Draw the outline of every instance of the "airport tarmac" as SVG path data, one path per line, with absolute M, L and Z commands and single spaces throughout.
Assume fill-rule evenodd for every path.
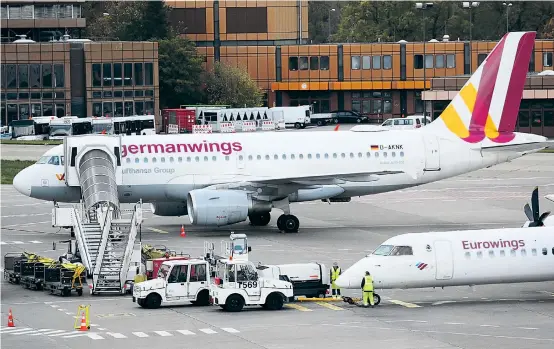
M 344 303 L 292 303 L 281 311 L 266 311 L 260 307 L 246 308 L 242 313 L 225 313 L 218 307 L 201 307 L 187 306 L 150 310 L 142 309 L 127 296 L 104 297 L 85 295 L 64 298 L 26 289 L 2 281 L 0 337 L 4 346 L 11 348 L 41 347 L 46 348 L 99 348 L 119 345 L 146 348 L 162 344 L 164 348 L 204 348 L 222 344 L 228 349 L 249 348 L 293 349 L 338 346 L 360 348 L 369 345 L 393 349 L 448 348 L 480 349 L 485 348 L 552 348 L 554 344 L 554 283 L 517 284 L 439 289 L 403 290 L 376 290 L 383 298 L 381 305 L 369 310 Z M 535 186 L 539 186 L 541 211 L 554 210 L 554 204 L 543 199 L 543 195 L 554 193 L 554 154 L 533 154 L 512 162 L 451 179 L 411 189 L 354 199 L 349 203 L 328 204 L 321 202 L 292 204 L 291 211 L 301 220 L 298 234 L 280 234 L 275 227 L 280 212 L 275 209 L 268 227 L 254 228 L 245 223 L 223 228 L 201 228 L 190 226 L 187 217 L 157 217 L 147 212 L 141 230 L 142 242 L 162 245 L 193 255 L 202 255 L 204 240 L 216 243 L 228 237 L 230 231 L 247 233 L 252 250 L 251 261 L 271 264 L 317 261 L 329 266 L 336 260 L 344 270 L 391 236 L 407 232 L 521 226 L 526 220 L 523 208 Z M 58 243 L 54 251 L 52 243 L 68 238 L 68 233 L 51 227 L 51 204 L 22 196 L 10 185 L 1 186 L 1 254 L 26 250 L 50 257 L 57 257 L 65 252 L 66 245 Z M 78 304 L 90 304 L 91 330 L 85 333 L 74 330 Z M 6 328 L 9 308 L 13 312 L 16 329 Z M 342 290 L 345 295 L 359 296 L 359 290 Z M 180 227 L 185 222 L 186 238 L 179 237 Z

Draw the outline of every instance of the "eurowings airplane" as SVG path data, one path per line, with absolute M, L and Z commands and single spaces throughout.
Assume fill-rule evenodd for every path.
M 400 289 L 457 286 L 531 282 L 554 281 L 554 227 L 539 227 L 535 228 L 513 228 L 402 234 L 388 239 L 371 254 L 360 260 L 343 272 L 336 282 L 339 287 L 344 288 L 360 289 L 361 280 L 367 270 L 373 276 L 375 289 Z
M 118 188 L 119 202 L 150 202 L 154 214 L 162 216 L 189 216 L 191 224 L 223 226 L 248 220 L 256 227 L 269 224 L 271 208 L 281 209 L 284 214 L 277 219 L 278 230 L 297 233 L 300 220 L 290 212 L 290 203 L 315 200 L 336 201 L 349 201 L 351 197 L 387 192 L 437 181 L 502 163 L 545 148 L 550 144 L 544 136 L 514 132 L 518 112 L 535 37 L 535 32 L 512 32 L 503 37 L 438 119 L 423 128 L 412 130 L 392 130 L 381 132 L 270 132 L 256 133 L 128 136 L 116 139 L 120 150 L 116 171 L 120 171 L 122 180 Z M 37 163 L 21 171 L 13 180 L 15 188 L 26 196 L 57 202 L 78 202 L 81 197 L 80 187 L 69 187 L 64 180 L 63 145 L 50 150 Z M 101 136 L 84 136 L 71 139 L 84 145 L 102 141 Z

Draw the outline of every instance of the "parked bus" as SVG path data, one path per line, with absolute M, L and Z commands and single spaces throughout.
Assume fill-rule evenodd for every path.
M 91 134 L 93 129 L 92 124 L 92 118 L 79 118 L 75 116 L 64 116 L 66 117 L 57 118 L 50 120 L 50 128 L 49 139 L 62 139 L 67 136 L 74 136 L 78 135 Z
M 137 115 L 133 116 L 113 118 L 113 134 L 130 135 L 149 135 L 156 134 L 155 121 L 155 115 Z
M 113 134 L 113 118 L 99 117 L 92 117 L 92 133 L 95 134 Z
M 10 123 L 11 135 L 10 139 L 25 140 L 45 140 L 49 138 L 50 121 L 56 118 L 53 116 L 46 116 L 42 117 L 35 117 L 28 119 L 19 120 L 15 120 Z

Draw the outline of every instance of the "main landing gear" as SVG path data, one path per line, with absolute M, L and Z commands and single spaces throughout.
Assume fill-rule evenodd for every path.
M 283 231 L 287 233 L 297 233 L 299 228 L 299 221 L 297 217 L 293 215 L 289 214 L 283 214 L 278 218 L 277 222 L 277 226 L 280 231 Z

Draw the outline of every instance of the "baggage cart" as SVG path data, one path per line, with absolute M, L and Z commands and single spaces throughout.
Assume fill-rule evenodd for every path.
M 24 287 L 28 289 L 39 290 L 43 290 L 44 272 L 45 264 L 34 260 L 29 260 L 22 263 L 21 272 L 21 283 Z
M 84 273 L 85 267 L 72 265 L 71 267 L 67 265 L 58 264 L 46 266 L 44 273 L 44 290 L 50 292 L 50 294 L 58 294 L 64 297 L 70 296 L 73 289 L 76 292 L 78 296 L 82 296 L 83 292 L 83 285 L 86 285 L 86 274 Z
M 26 261 L 26 257 L 19 253 L 7 253 L 4 257 L 4 280 L 9 282 L 13 284 L 19 284 L 21 279 L 21 263 Z

